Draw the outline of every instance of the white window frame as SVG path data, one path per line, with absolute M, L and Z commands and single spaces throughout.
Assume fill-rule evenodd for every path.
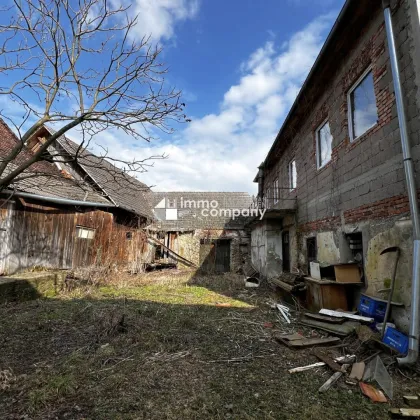
M 354 142 L 356 139 L 360 137 L 361 136 L 356 137 L 354 136 L 353 127 L 353 121 L 351 101 L 351 95 L 356 89 L 360 84 L 364 78 L 368 75 L 369 72 L 373 72 L 372 67 L 372 65 L 369 65 L 366 69 L 351 87 L 348 92 L 347 95 L 348 118 L 348 123 L 350 142 Z M 377 125 L 377 121 L 362 134 L 363 135 L 364 134 L 376 125 Z M 375 103 L 376 101 L 376 95 L 374 91 L 375 97 Z
M 297 186 L 297 169 L 296 158 L 293 158 L 293 159 L 289 161 L 288 167 L 288 171 L 289 185 L 290 191 L 292 191 L 296 190 Z M 296 185 L 293 185 L 293 175 L 292 166 L 293 162 L 295 163 L 296 177 Z
M 168 198 L 167 201 L 167 208 L 170 209 L 176 209 L 177 207 L 177 202 L 176 198 Z
M 85 226 L 77 225 L 76 226 L 76 233 L 75 231 L 76 238 L 82 239 L 86 239 L 91 240 L 95 238 L 96 230 L 95 228 L 90 228 Z
M 277 176 L 273 182 L 273 190 L 274 204 L 278 203 L 279 201 L 279 180 Z
M 321 152 L 319 139 L 319 135 L 320 131 L 328 122 L 329 125 L 329 119 L 327 118 L 319 125 L 315 132 L 316 142 L 316 153 L 317 169 L 320 169 L 327 165 L 331 160 L 330 156 L 330 160 L 323 165 L 321 163 Z M 332 148 L 332 143 L 331 145 L 331 150 Z M 330 129 L 331 131 L 331 127 L 330 125 Z

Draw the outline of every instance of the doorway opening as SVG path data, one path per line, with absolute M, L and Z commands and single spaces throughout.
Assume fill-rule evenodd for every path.
M 290 272 L 290 240 L 289 231 L 284 231 L 282 234 L 282 246 L 283 272 Z

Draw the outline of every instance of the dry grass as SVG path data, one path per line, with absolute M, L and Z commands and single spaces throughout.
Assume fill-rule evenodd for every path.
M 145 274 L 140 276 L 114 279 L 115 284 L 108 283 L 95 288 L 77 287 L 57 299 L 48 299 L 0 306 L 0 418 L 17 419 L 51 419 L 59 418 L 82 419 L 207 419 L 211 418 L 264 419 L 383 419 L 386 415 L 387 405 L 374 405 L 360 395 L 359 390 L 340 383 L 326 394 L 319 395 L 317 389 L 332 374 L 327 367 L 291 376 L 286 369 L 317 361 L 308 351 L 291 351 L 271 340 L 272 329 L 289 332 L 301 330 L 298 324 L 287 325 L 267 303 L 271 297 L 268 290 L 245 290 L 241 275 L 202 276 L 192 272 L 172 270 Z M 414 391 L 411 383 L 396 385 L 398 395 Z

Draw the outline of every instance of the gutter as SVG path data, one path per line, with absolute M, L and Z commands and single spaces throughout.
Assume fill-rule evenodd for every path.
M 405 108 L 398 61 L 390 7 L 390 0 L 382 0 L 389 52 L 392 71 L 400 133 L 404 165 L 413 229 L 413 267 L 411 291 L 411 308 L 409 332 L 409 348 L 407 356 L 397 359 L 399 365 L 411 365 L 417 362 L 419 352 L 420 314 L 420 225 L 417 194 L 415 182 L 413 162 L 411 154 L 411 150 L 408 133 L 406 113 Z
M 318 69 L 320 62 L 323 58 L 324 54 L 336 32 L 338 27 L 342 25 L 346 25 L 348 24 L 344 21 L 344 17 L 349 9 L 350 5 L 355 0 L 346 0 L 336 20 L 323 45 L 308 75 L 299 91 L 299 92 L 283 123 L 264 161 L 260 166 L 265 166 L 266 163 L 270 155 L 274 150 L 279 140 L 282 133 L 295 111 L 299 102 L 303 95 L 314 74 Z
M 14 196 L 25 198 L 48 202 L 52 203 L 65 205 L 82 206 L 92 207 L 109 208 L 115 207 L 114 205 L 105 203 L 101 203 L 86 201 L 68 199 L 55 197 L 49 197 L 36 194 L 27 193 L 23 192 L 14 192 Z

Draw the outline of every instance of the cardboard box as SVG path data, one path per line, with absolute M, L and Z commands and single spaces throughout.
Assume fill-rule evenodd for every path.
M 361 283 L 361 273 L 358 264 L 354 263 L 344 264 L 335 265 L 334 268 L 335 273 L 336 281 L 340 283 Z

